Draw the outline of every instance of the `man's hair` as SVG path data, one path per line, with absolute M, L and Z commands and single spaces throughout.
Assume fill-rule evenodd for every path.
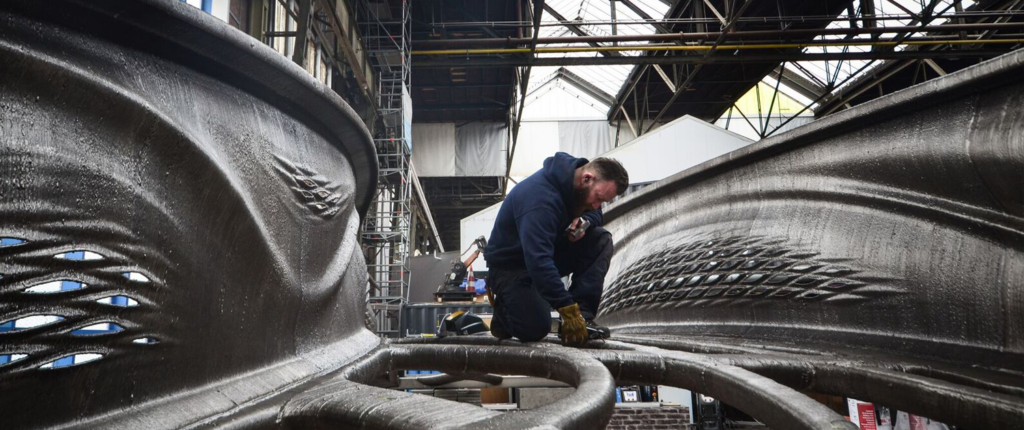
M 619 161 L 609 158 L 600 157 L 593 160 L 586 164 L 586 168 L 594 173 L 598 180 L 610 180 L 615 182 L 617 189 L 616 195 L 621 195 L 627 190 L 629 183 L 628 173 Z

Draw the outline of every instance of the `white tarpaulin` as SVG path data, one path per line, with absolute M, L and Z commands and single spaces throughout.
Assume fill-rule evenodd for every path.
M 420 177 L 446 177 L 455 176 L 456 172 L 455 161 L 455 125 L 451 123 L 417 123 L 412 125 L 412 161 L 417 167 L 417 172 Z
M 495 176 L 505 176 L 505 153 L 507 146 L 507 129 L 503 123 L 471 123 L 458 126 L 453 123 L 417 123 L 412 126 L 413 163 L 417 166 L 419 177 Z
M 559 149 L 559 130 L 557 122 L 523 122 L 520 128 L 510 176 L 518 180 L 526 177 L 536 172 L 542 165 L 544 159 L 553 155 Z
M 579 120 L 577 121 L 537 121 L 523 122 L 520 129 L 510 176 L 518 181 L 534 173 L 541 168 L 544 160 L 559 151 L 566 152 L 574 156 L 593 159 L 613 148 L 615 143 L 615 128 L 603 120 Z M 620 143 L 633 137 L 628 131 L 623 131 Z
M 507 146 L 507 129 L 503 123 L 487 123 L 475 122 L 455 127 L 455 163 L 456 169 L 455 176 L 505 176 L 506 170 L 504 152 Z
M 500 202 L 465 218 L 460 221 L 460 250 L 464 250 L 469 249 L 473 240 L 481 236 L 489 239 L 499 210 L 502 204 Z M 488 270 L 485 257 L 482 253 L 473 265 L 473 270 L 484 271 Z
M 562 121 L 557 123 L 558 129 L 559 151 L 565 152 L 577 157 L 592 159 L 612 149 L 614 144 L 614 129 L 604 121 Z

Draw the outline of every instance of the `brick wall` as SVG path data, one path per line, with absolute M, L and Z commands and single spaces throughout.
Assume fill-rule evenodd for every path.
M 611 430 L 641 430 L 654 429 L 658 430 L 679 429 L 690 429 L 694 428 L 689 424 L 689 409 L 684 407 L 662 407 L 658 408 L 616 408 L 610 422 L 606 429 Z

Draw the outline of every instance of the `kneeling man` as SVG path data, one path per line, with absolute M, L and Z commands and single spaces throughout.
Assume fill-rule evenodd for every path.
M 489 268 L 488 287 L 496 295 L 491 330 L 493 335 L 502 339 L 515 337 L 523 341 L 538 341 L 549 333 L 552 321 L 550 311 L 553 307 L 560 313 L 562 322 L 559 334 L 565 344 L 583 344 L 588 338 L 587 325 L 594 327 L 592 320 L 597 313 L 605 278 L 613 251 L 612 235 L 602 227 L 603 218 L 600 206 L 626 191 L 629 176 L 619 161 L 600 157 L 592 161 L 560 152 L 545 160 L 543 168 L 514 187 L 499 210 L 485 253 Z M 561 278 L 572 274 L 571 285 L 567 291 Z

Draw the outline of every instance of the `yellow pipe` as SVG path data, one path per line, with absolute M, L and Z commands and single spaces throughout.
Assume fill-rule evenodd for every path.
M 1017 44 L 1024 43 L 1024 39 L 991 39 L 989 40 L 966 40 L 894 42 L 886 41 L 873 42 L 869 41 L 859 42 L 820 42 L 740 45 L 718 45 L 717 50 L 791 49 L 795 48 L 865 46 L 892 47 L 900 45 L 911 46 L 944 45 L 1004 44 Z M 567 53 L 621 51 L 708 51 L 715 47 L 711 45 L 643 45 L 625 46 L 540 48 L 536 48 L 535 53 Z M 504 48 L 500 49 L 469 49 L 425 50 L 413 51 L 412 55 L 458 55 L 531 53 L 531 48 Z

